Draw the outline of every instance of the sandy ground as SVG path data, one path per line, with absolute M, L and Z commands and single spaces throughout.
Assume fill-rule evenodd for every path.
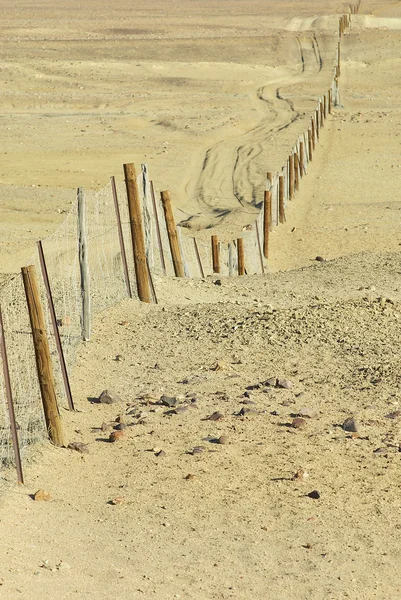
M 287 223 L 272 233 L 270 271 L 266 277 L 196 281 L 157 280 L 158 307 L 126 302 L 98 318 L 92 341 L 81 348 L 72 383 L 78 413 L 62 411 L 67 440 L 88 443 L 89 455 L 45 445 L 37 449 L 26 468 L 26 486 L 13 485 L 14 473 L 7 474 L 8 489 L 0 505 L 0 597 L 9 599 L 136 598 L 318 600 L 394 600 L 400 596 L 400 382 L 398 349 L 401 312 L 399 187 L 401 114 L 399 105 L 401 3 L 364 2 L 343 45 L 341 105 L 327 121 L 309 174 L 287 212 Z M 71 1 L 55 6 L 51 2 L 2 4 L 1 120 L 3 133 L 0 202 L 2 218 L 1 271 L 16 270 L 33 249 L 33 241 L 57 227 L 74 196 L 74 186 L 102 187 L 123 162 L 148 160 L 158 186 L 172 189 L 178 216 L 195 229 L 211 226 L 224 237 L 246 222 L 260 198 L 265 171 L 280 168 L 318 96 L 329 84 L 335 40 L 336 17 L 347 5 L 339 2 L 204 2 L 139 5 L 88 3 L 83 7 Z M 115 428 L 117 415 L 126 420 L 125 438 L 113 444 L 99 428 L 103 422 Z M 115 389 L 123 401 L 107 406 L 92 402 L 104 388 Z M 34 502 L 29 495 L 41 488 L 51 493 L 51 502 Z M 178 412 L 159 404 L 162 393 L 177 398 Z M 288 379 L 293 387 L 285 389 L 263 383 L 272 378 Z M 347 432 L 341 427 L 347 417 L 356 418 L 358 432 Z M 244 148 L 238 168 L 233 168 L 233 155 Z M 292 419 L 307 412 L 298 429 Z M 208 419 L 216 410 L 222 414 L 218 422 Z M 309 476 L 294 477 L 301 468 Z M 228 443 L 215 443 L 222 434 Z M 317 254 L 328 260 L 317 264 Z

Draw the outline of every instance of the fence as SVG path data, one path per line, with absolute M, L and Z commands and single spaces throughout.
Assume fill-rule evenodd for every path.
M 75 362 L 76 349 L 82 339 L 90 339 L 90 318 L 128 296 L 157 303 L 157 278 L 174 276 L 203 277 L 216 273 L 229 276 L 264 273 L 269 255 L 269 233 L 272 228 L 285 222 L 287 209 L 309 170 L 326 118 L 340 101 L 338 83 L 341 71 L 341 39 L 349 27 L 352 16 L 359 11 L 360 2 L 349 7 L 349 13 L 340 18 L 337 50 L 330 88 L 319 98 L 308 128 L 296 141 L 283 168 L 278 173 L 267 173 L 262 209 L 254 222 L 239 233 L 236 239 L 223 245 L 214 234 L 209 243 L 186 235 L 175 225 L 168 191 L 157 197 L 146 165 L 142 165 L 141 171 L 137 176 L 132 165 L 125 165 L 126 182 L 116 184 L 114 177 L 102 191 L 85 193 L 79 188 L 76 202 L 59 229 L 41 243 L 29 262 L 39 276 L 38 301 L 43 308 L 44 329 L 39 331 L 39 337 L 48 339 L 50 358 L 50 385 L 54 373 L 55 391 L 60 405 L 73 410 L 73 402 L 69 391 L 68 374 Z M 38 348 L 34 346 L 33 324 L 27 309 L 27 294 L 20 276 L 15 274 L 0 288 L 0 340 L 3 375 L 0 379 L 0 465 L 4 469 L 14 464 L 17 468 L 19 482 L 23 479 L 20 458 L 31 445 L 48 438 L 50 423 L 43 419 L 44 395 L 37 358 Z

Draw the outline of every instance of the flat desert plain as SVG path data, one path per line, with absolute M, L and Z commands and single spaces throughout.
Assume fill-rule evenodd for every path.
M 61 411 L 67 441 L 87 444 L 89 454 L 42 444 L 25 461 L 25 486 L 14 485 L 15 473 L 5 473 L 0 508 L 0 598 L 39 600 L 69 599 L 296 600 L 395 600 L 401 597 L 401 414 L 400 410 L 401 228 L 401 84 L 401 2 L 363 0 L 341 44 L 340 102 L 326 121 L 309 172 L 287 212 L 287 221 L 271 233 L 269 272 L 264 276 L 197 280 L 157 279 L 158 306 L 126 301 L 98 317 L 92 340 L 80 348 L 71 381 L 77 412 Z M 16 272 L 34 250 L 34 241 L 56 230 L 75 199 L 75 188 L 102 189 L 112 175 L 122 180 L 122 163 L 147 163 L 158 190 L 170 189 L 177 218 L 189 233 L 207 240 L 212 232 L 229 240 L 254 219 L 263 196 L 266 172 L 281 169 L 298 135 L 305 131 L 319 96 L 329 88 L 334 68 L 339 16 L 349 10 L 346 2 L 234 0 L 116 2 L 60 0 L 3 0 L 0 9 L 0 110 L 2 141 L 0 150 L 1 272 Z M 93 402 L 105 388 L 115 390 L 122 400 L 109 406 Z M 122 440 L 108 443 L 109 430 L 118 423 L 127 424 Z M 33 501 L 30 494 L 46 489 L 52 501 Z M 169 407 L 159 403 L 162 394 L 172 399 Z

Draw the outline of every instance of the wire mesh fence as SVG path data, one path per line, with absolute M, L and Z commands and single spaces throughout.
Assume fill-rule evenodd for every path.
M 246 274 L 263 274 L 269 266 L 265 241 L 270 229 L 285 220 L 285 212 L 303 176 L 308 173 L 320 130 L 332 107 L 339 103 L 338 79 L 340 55 L 337 51 L 334 73 L 328 92 L 319 99 L 307 130 L 298 137 L 285 164 L 280 172 L 268 174 L 265 188 L 271 194 L 268 214 L 264 205 L 255 220 L 241 231 L 236 239 L 217 243 L 217 257 L 212 255 L 212 244 L 191 236 L 180 226 L 176 231 L 185 277 L 202 278 L 213 275 L 214 271 L 223 276 L 237 276 L 242 264 Z M 134 253 L 135 247 L 131 233 L 132 216 L 125 182 L 112 182 L 99 192 L 85 192 L 87 261 L 89 266 L 88 286 L 92 318 L 128 296 L 138 298 Z M 0 302 L 4 319 L 4 334 L 7 345 L 17 428 L 22 457 L 29 446 L 47 437 L 44 419 L 29 317 L 23 284 L 20 275 L 14 275 L 0 288 Z M 80 266 L 78 222 L 79 204 L 77 200 L 59 228 L 42 242 L 43 251 L 50 283 L 59 334 L 67 368 L 70 372 L 74 365 L 77 348 L 83 338 L 83 284 Z M 140 200 L 144 239 L 144 250 L 148 272 L 156 287 L 158 278 L 175 276 L 175 270 L 169 229 L 165 217 L 165 206 L 154 190 L 147 165 L 143 165 L 135 180 Z M 39 277 L 41 297 L 59 401 L 67 407 L 67 400 L 48 299 L 42 277 Z M 9 413 L 7 409 L 7 393 L 4 378 L 0 375 L 0 479 L 4 470 L 14 463 Z M 36 252 L 29 262 L 41 274 L 40 257 Z M 347 24 L 341 19 L 340 38 Z

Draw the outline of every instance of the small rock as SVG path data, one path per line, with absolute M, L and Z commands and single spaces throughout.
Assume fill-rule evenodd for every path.
M 358 432 L 360 428 L 358 423 L 354 417 L 349 417 L 347 418 L 346 418 L 342 425 L 343 430 L 349 432 Z
M 197 477 L 193 474 L 188 474 L 185 476 L 185 480 L 193 480 Z
M 301 468 L 294 474 L 294 475 L 292 479 L 301 481 L 305 480 L 309 478 L 309 476 L 308 472 Z
M 124 423 L 119 423 L 113 428 L 118 431 L 122 431 L 128 427 L 128 425 Z
M 216 421 L 220 421 L 224 419 L 224 415 L 217 411 L 216 411 L 210 415 L 210 416 L 205 419 L 207 420 Z
M 89 448 L 87 444 L 80 442 L 72 442 L 68 444 L 67 448 L 73 450 L 74 450 L 82 454 L 89 454 Z
M 321 495 L 318 490 L 314 490 L 307 494 L 307 496 L 313 499 L 318 499 L 322 496 Z
M 192 453 L 193 455 L 202 453 L 203 451 L 204 453 L 205 447 L 203 446 L 197 446 L 193 448 Z
M 222 283 L 221 279 L 217 279 L 213 281 L 214 285 L 221 286 L 222 284 Z
M 315 260 L 319 262 L 325 262 L 325 259 L 321 256 L 316 256 Z
M 98 399 L 99 404 L 100 403 L 107 404 L 112 404 L 120 402 L 122 402 L 122 399 L 115 393 L 109 390 L 104 390 L 100 395 Z
M 297 417 L 293 419 L 291 424 L 293 428 L 300 429 L 304 429 L 306 426 L 307 428 L 307 422 L 304 418 L 300 417 Z
M 50 493 L 42 489 L 40 489 L 33 495 L 33 499 L 36 501 L 49 501 L 52 499 Z
M 276 385 L 276 387 L 284 389 L 292 389 L 293 385 L 293 384 L 290 380 L 286 379 L 278 379 Z
M 220 361 L 211 369 L 214 371 L 218 371 L 227 370 L 227 366 L 224 362 Z
M 385 418 L 391 419 L 395 419 L 400 417 L 401 415 L 401 411 L 399 410 L 397 410 L 393 412 L 386 415 L 385 414 Z
M 171 397 L 164 395 L 162 395 L 160 399 L 160 401 L 163 405 L 171 408 L 176 406 L 178 401 L 176 397 Z
M 218 444 L 224 445 L 228 444 L 228 437 L 224 435 L 223 435 L 219 437 L 217 441 Z
M 244 407 L 239 411 L 238 416 L 254 417 L 258 415 L 258 413 L 256 410 L 249 408 Z
M 184 413 L 188 411 L 188 406 L 186 405 L 182 405 L 178 406 L 172 411 L 174 415 L 175 414 L 180 414 Z
M 124 415 L 118 415 L 115 420 L 116 423 L 126 423 L 126 416 Z
M 121 505 L 125 503 L 125 498 L 123 497 L 116 497 L 109 501 L 109 504 L 114 505 Z
M 108 424 L 104 422 L 103 422 L 100 428 L 102 432 L 106 432 L 110 430 L 111 428 L 112 427 Z
M 125 432 L 123 431 L 113 431 L 109 436 L 109 441 L 111 442 L 115 442 L 120 440 L 125 437 Z
M 303 408 L 302 408 L 298 411 L 298 415 L 301 417 L 305 417 L 311 419 L 313 419 L 317 417 L 317 413 L 314 409 L 305 407 Z
M 388 448 L 380 447 L 372 451 L 376 454 L 384 454 L 388 453 Z
M 278 378 L 272 377 L 266 380 L 267 381 L 262 382 L 262 385 L 269 387 L 276 387 L 277 383 L 277 379 Z
M 156 453 L 156 456 L 162 458 L 166 456 L 167 455 L 165 451 L 164 450 L 160 450 L 160 451 Z

